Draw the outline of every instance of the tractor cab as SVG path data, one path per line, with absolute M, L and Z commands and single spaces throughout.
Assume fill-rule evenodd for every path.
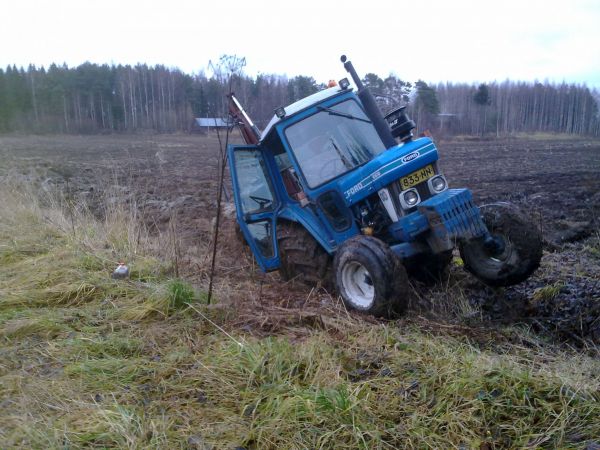
M 229 146 L 229 158 L 240 225 L 263 270 L 279 269 L 279 263 L 275 222 L 275 217 L 300 222 L 309 229 L 315 230 L 315 236 L 328 253 L 332 253 L 338 241 L 342 241 L 350 234 L 356 234 L 357 229 L 338 191 L 336 179 L 356 169 L 383 152 L 385 148 L 353 92 L 336 86 L 316 93 L 284 108 L 280 108 L 260 136 L 256 145 Z M 315 208 L 317 202 L 326 208 Z
M 408 271 L 426 269 L 437 274 L 448 266 L 453 249 L 458 243 L 467 269 L 489 284 L 506 285 L 522 281 L 538 267 L 541 254 L 541 239 L 529 223 L 502 207 L 493 208 L 495 216 L 487 219 L 473 202 L 469 189 L 450 189 L 438 166 L 438 150 L 430 138 L 413 139 L 412 130 L 415 126 L 402 107 L 383 117 L 368 89 L 363 86 L 351 63 L 343 57 L 342 61 L 359 89 L 356 94 L 344 78 L 338 85 L 318 92 L 286 107 L 276 108 L 274 116 L 261 134 L 234 97 L 230 95 L 230 112 L 240 127 L 247 145 L 229 145 L 228 154 L 238 223 L 261 269 L 267 271 L 279 269 L 284 279 L 299 277 L 312 284 L 332 278 L 339 293 L 351 308 L 382 315 L 401 310 L 406 303 Z M 534 246 L 527 245 L 528 236 L 516 236 L 499 217 L 509 217 L 532 235 Z

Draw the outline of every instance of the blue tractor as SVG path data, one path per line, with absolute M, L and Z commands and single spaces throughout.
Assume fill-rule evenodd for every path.
M 280 107 L 261 134 L 234 97 L 230 95 L 230 112 L 240 127 L 247 145 L 229 145 L 228 154 L 238 224 L 262 271 L 279 270 L 284 280 L 296 278 L 311 284 L 331 282 L 349 308 L 380 316 L 389 316 L 402 311 L 408 302 L 409 276 L 432 278 L 441 275 L 450 263 L 453 249 L 458 247 L 466 269 L 488 285 L 507 286 L 522 282 L 537 269 L 542 255 L 542 239 L 538 228 L 513 206 L 504 202 L 477 207 L 468 188 L 450 189 L 438 163 L 438 149 L 429 137 L 413 138 L 414 125 L 402 106 L 383 117 L 371 92 L 364 86 L 351 63 L 342 55 L 342 61 L 357 87 L 356 94 L 350 87 L 347 79 L 285 107 Z

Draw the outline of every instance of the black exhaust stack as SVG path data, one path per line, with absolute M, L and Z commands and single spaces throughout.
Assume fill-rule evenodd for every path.
M 351 76 L 358 89 L 357 94 L 362 103 L 367 115 L 372 122 L 378 134 L 387 149 L 397 145 L 396 141 L 392 135 L 390 128 L 379 109 L 373 96 L 369 89 L 364 86 L 353 66 L 351 62 L 347 60 L 346 55 L 342 55 L 340 59 L 347 71 Z

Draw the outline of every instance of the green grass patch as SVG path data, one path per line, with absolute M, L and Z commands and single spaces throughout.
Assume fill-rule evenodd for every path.
M 64 349 L 67 353 L 87 358 L 132 358 L 140 356 L 143 352 L 144 344 L 140 339 L 130 337 L 126 335 L 116 335 L 113 333 L 105 337 L 86 338 L 83 334 L 73 339 L 63 341 L 70 348 Z
M 143 295 L 138 295 L 134 303 L 123 308 L 121 315 L 122 318 L 128 320 L 141 320 L 153 316 L 155 317 L 160 316 L 165 317 L 183 309 L 189 304 L 203 300 L 204 296 L 196 292 L 190 284 L 182 280 L 176 279 L 172 279 L 161 282 L 152 283 L 145 286 L 145 291 Z
M 131 386 L 136 380 L 140 374 L 144 372 L 144 362 L 135 358 L 128 358 L 106 357 L 107 358 L 88 359 L 65 366 L 64 371 L 65 375 L 71 377 L 75 383 L 79 383 L 87 389 L 93 389 L 102 392 L 113 392 Z

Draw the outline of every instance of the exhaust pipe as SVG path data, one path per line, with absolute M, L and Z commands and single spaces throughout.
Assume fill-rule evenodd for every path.
M 350 61 L 348 61 L 346 55 L 342 55 L 340 59 L 344 66 L 351 76 L 358 89 L 357 94 L 362 103 L 367 115 L 372 122 L 379 136 L 387 149 L 397 145 L 396 141 L 393 136 L 389 127 L 377 105 L 375 100 L 372 94 L 368 88 L 364 86 L 355 69 Z

